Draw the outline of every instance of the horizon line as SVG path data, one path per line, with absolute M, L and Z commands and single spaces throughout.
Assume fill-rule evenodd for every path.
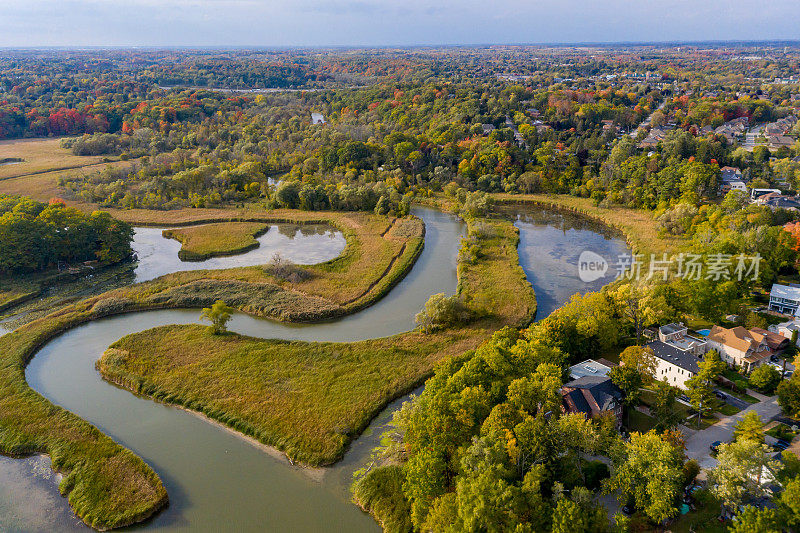
M 503 47 L 550 47 L 557 48 L 580 47 L 631 47 L 665 46 L 669 47 L 701 45 L 728 46 L 741 47 L 749 45 L 765 45 L 772 44 L 786 46 L 790 45 L 800 47 L 800 39 L 744 39 L 728 40 L 711 39 L 707 40 L 669 40 L 647 41 L 636 40 L 624 41 L 577 41 L 543 42 L 447 43 L 437 44 L 328 44 L 306 45 L 230 45 L 220 44 L 198 45 L 159 44 L 146 45 L 0 45 L 0 50 L 130 50 L 134 49 L 155 50 L 289 50 L 305 49 L 307 50 L 322 49 L 412 49 L 462 48 Z

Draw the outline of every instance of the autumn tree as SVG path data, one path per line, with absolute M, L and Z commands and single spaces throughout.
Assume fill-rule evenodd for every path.
M 676 506 L 677 500 L 682 488 L 683 472 L 683 452 L 652 431 L 644 434 L 636 432 L 632 434 L 629 442 L 621 444 L 612 454 L 613 466 L 611 477 L 605 485 L 604 492 L 609 494 L 620 490 L 620 501 L 632 499 L 636 508 L 642 511 L 655 522 L 660 522 L 677 514 L 678 510 Z
M 731 443 L 720 444 L 717 454 L 718 465 L 709 472 L 709 478 L 712 484 L 712 492 L 729 510 L 735 510 L 748 499 L 756 499 L 764 495 L 765 487 L 764 473 L 769 471 L 774 472 L 778 471 L 779 463 L 771 459 L 770 448 L 754 439 L 743 438 Z
M 750 440 L 759 443 L 764 443 L 764 425 L 759 415 L 754 411 L 748 411 L 736 426 L 734 430 L 735 440 Z
M 715 380 L 725 369 L 725 364 L 715 350 L 711 350 L 705 354 L 703 361 L 698 362 L 699 372 L 686 382 L 687 394 L 690 399 L 692 405 L 698 413 L 698 426 L 699 428 L 703 413 L 714 400 L 713 389 L 713 384 Z
M 208 329 L 213 335 L 220 335 L 226 333 L 227 329 L 227 324 L 230 319 L 234 309 L 226 305 L 224 301 L 218 300 L 209 308 L 203 308 L 201 314 L 201 319 L 209 320 L 211 324 Z

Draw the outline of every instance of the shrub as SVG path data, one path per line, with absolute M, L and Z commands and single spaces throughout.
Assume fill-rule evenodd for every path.
M 778 402 L 784 413 L 792 417 L 797 416 L 800 412 L 800 379 L 795 374 L 791 379 L 781 382 L 777 388 Z
M 467 193 L 460 213 L 462 217 L 466 219 L 486 216 L 491 209 L 491 199 L 485 192 L 479 191 Z
M 415 316 L 416 323 L 426 332 L 431 332 L 467 322 L 471 317 L 471 313 L 458 296 L 445 296 L 442 292 L 431 296 L 425 305 L 424 309 Z
M 119 313 L 126 309 L 130 305 L 134 303 L 130 298 L 112 297 L 108 297 L 100 300 L 95 303 L 91 310 L 93 314 L 99 317 Z
M 691 459 L 684 464 L 683 471 L 684 480 L 683 478 L 684 487 L 693 482 L 696 477 L 700 473 L 701 469 L 697 460 Z
M 231 319 L 231 314 L 234 310 L 226 305 L 224 301 L 218 300 L 209 308 L 203 308 L 201 315 L 201 319 L 209 319 L 213 324 L 208 328 L 211 333 L 216 335 L 225 333 L 227 330 L 227 322 Z
M 468 236 L 473 239 L 477 241 L 492 238 L 495 234 L 494 228 L 489 224 L 485 222 L 478 222 L 469 225 Z
M 744 379 L 735 379 L 733 382 L 735 386 L 739 391 L 740 392 L 745 392 L 748 387 L 748 381 Z
M 749 380 L 752 385 L 761 391 L 767 393 L 771 393 L 777 387 L 781 380 L 781 373 L 774 367 L 770 365 L 761 365 L 751 372 Z
M 298 283 L 307 280 L 310 276 L 309 272 L 290 261 L 283 258 L 278 251 L 273 256 L 270 263 L 265 268 L 265 272 L 277 278 L 293 283 Z
M 457 259 L 459 263 L 474 264 L 480 257 L 480 246 L 471 239 L 469 238 L 462 238 Z

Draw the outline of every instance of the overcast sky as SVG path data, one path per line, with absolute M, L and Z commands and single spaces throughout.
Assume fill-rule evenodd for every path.
M 219 46 L 374 45 L 602 42 L 639 41 L 800 39 L 800 0 L 368 0 L 0 0 L 0 46 Z

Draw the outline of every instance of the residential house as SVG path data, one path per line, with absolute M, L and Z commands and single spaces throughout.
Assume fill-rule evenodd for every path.
M 616 127 L 613 120 L 609 119 L 603 119 L 605 120 L 601 120 L 601 122 L 603 126 L 603 130 L 605 131 L 609 131 L 611 130 L 616 131 Z
M 747 117 L 740 117 L 725 123 L 714 130 L 715 134 L 723 136 L 728 143 L 732 143 L 736 140 L 737 136 L 744 134 L 747 131 L 748 121 Z
M 784 135 L 767 135 L 767 144 L 770 149 L 778 149 L 783 147 L 790 148 L 794 145 L 795 141 L 792 137 Z
M 699 372 L 698 362 L 699 358 L 690 351 L 680 349 L 674 344 L 656 340 L 645 345 L 645 347 L 650 349 L 656 358 L 657 365 L 655 374 L 655 378 L 659 380 L 664 381 L 671 385 L 686 390 L 686 382 Z
M 747 373 L 769 361 L 770 357 L 777 352 L 770 347 L 769 340 L 766 335 L 767 331 L 755 328 L 750 330 L 740 326 L 729 329 L 714 325 L 707 338 L 707 342 L 710 349 L 714 349 L 718 351 L 722 360 L 732 366 L 738 367 Z
M 780 353 L 790 346 L 790 339 L 778 333 L 754 327 L 750 329 L 750 333 L 763 335 L 766 341 L 767 345 L 773 353 Z
M 748 190 L 746 183 L 744 181 L 736 180 L 730 181 L 723 181 L 721 188 L 721 191 L 724 193 L 734 190 L 745 192 Z
M 721 177 L 723 181 L 733 181 L 742 179 L 742 171 L 737 168 L 729 166 L 725 166 L 720 169 L 721 173 Z
M 567 413 L 582 413 L 588 418 L 592 418 L 610 413 L 616 418 L 618 428 L 621 424 L 623 403 L 622 405 L 623 393 L 607 376 L 593 376 L 580 377 L 564 385 L 561 390 L 563 411 Z
M 660 327 L 658 331 L 658 337 L 661 342 L 671 345 L 679 350 L 688 352 L 698 358 L 707 352 L 707 343 L 703 340 L 699 339 L 688 334 L 688 328 L 681 322 L 676 323 L 671 323 Z
M 800 333 L 800 322 L 797 319 L 785 322 L 768 326 L 768 330 L 773 333 L 777 333 L 787 339 L 791 339 L 793 335 L 796 331 Z M 800 335 L 797 341 L 798 346 L 800 346 Z
M 800 200 L 793 196 L 789 196 L 772 192 L 759 197 L 756 201 L 757 204 L 770 207 L 774 211 L 780 208 L 796 211 L 800 210 Z
M 603 377 L 607 376 L 611 369 L 611 366 L 595 360 L 590 359 L 569 367 L 569 371 L 570 379 L 576 380 L 586 376 L 599 376 Z
M 798 315 L 798 310 L 800 307 L 800 286 L 777 284 L 777 283 L 772 286 L 770 293 L 769 309 L 783 314 Z
M 751 201 L 755 201 L 761 196 L 771 193 L 781 193 L 780 189 L 766 188 L 755 188 L 750 190 Z
M 653 128 L 650 132 L 647 137 L 642 140 L 639 145 L 640 148 L 649 148 L 656 147 L 658 143 L 662 141 L 666 136 L 666 131 L 660 128 Z

